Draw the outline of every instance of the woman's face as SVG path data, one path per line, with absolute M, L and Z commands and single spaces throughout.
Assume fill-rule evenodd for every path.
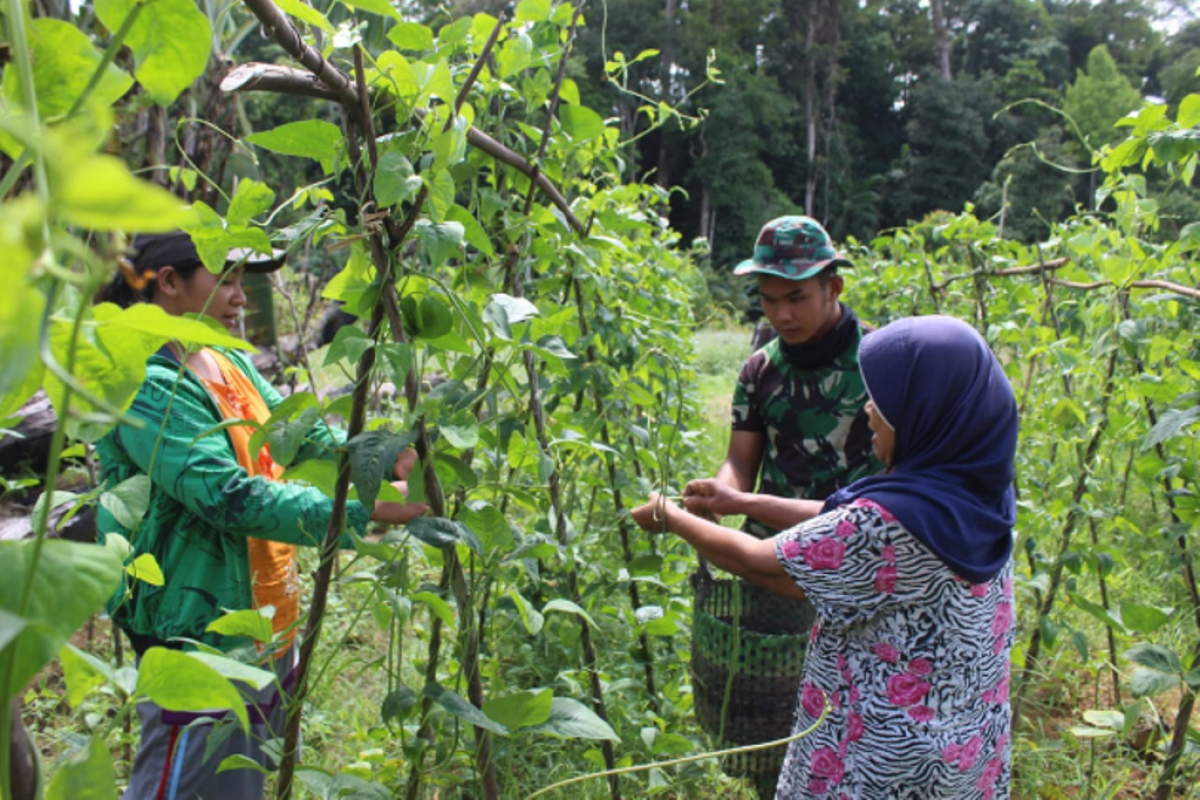
M 868 401 L 865 407 L 869 418 L 869 427 L 873 434 L 872 443 L 877 458 L 890 468 L 893 464 L 895 445 L 895 431 L 885 420 L 872 401 Z
M 239 267 L 228 271 L 222 276 L 213 274 L 203 267 L 194 270 L 185 279 L 171 267 L 165 267 L 159 271 L 159 282 L 153 299 L 170 314 L 203 313 L 219 322 L 232 332 L 237 333 L 242 310 L 246 303 L 246 298 L 242 288 L 243 269 Z

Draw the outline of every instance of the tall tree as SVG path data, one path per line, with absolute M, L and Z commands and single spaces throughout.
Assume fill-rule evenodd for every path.
M 892 174 L 890 217 L 886 224 L 902 224 L 909 219 L 917 219 L 934 209 L 957 211 L 974 196 L 976 189 L 989 175 L 994 162 L 990 154 L 993 145 L 989 132 L 989 120 L 1000 105 L 989 81 L 961 75 L 951 81 L 944 81 L 939 74 L 927 74 L 918 81 L 912 92 L 907 125 L 909 151 Z
M 1139 107 L 1143 101 L 1140 93 L 1118 69 L 1106 46 L 1098 45 L 1089 53 L 1086 70 L 1078 71 L 1075 81 L 1066 88 L 1064 110 L 1076 123 L 1084 139 L 1083 144 L 1093 151 L 1122 137 L 1123 133 L 1114 127 L 1115 123 L 1129 112 Z
M 1084 68 L 1090 53 L 1097 45 L 1105 44 L 1123 73 L 1131 80 L 1140 82 L 1160 46 L 1162 37 L 1152 26 L 1154 15 L 1147 0 L 1065 0 L 1045 0 L 1053 20 L 1057 39 L 1067 47 L 1071 58 L 1071 70 Z
M 950 43 L 947 27 L 945 0 L 930 0 L 930 14 L 934 36 L 936 61 L 941 79 L 948 81 L 952 79 L 952 75 L 950 59 Z

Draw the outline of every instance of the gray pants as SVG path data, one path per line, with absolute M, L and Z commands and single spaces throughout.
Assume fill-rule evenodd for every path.
M 251 723 L 248 733 L 242 731 L 232 714 L 217 722 L 191 714 L 167 711 L 149 700 L 140 704 L 136 708 L 141 722 L 141 739 L 123 800 L 258 800 L 264 796 L 265 773 L 253 768 L 239 768 L 217 773 L 218 766 L 230 755 L 242 755 L 267 769 L 273 769 L 273 761 L 266 756 L 263 745 L 269 740 L 283 737 L 286 706 L 278 683 L 257 691 L 242 684 L 236 684 L 245 697 Z M 294 647 L 274 662 L 274 669 L 282 682 L 291 671 L 297 657 Z

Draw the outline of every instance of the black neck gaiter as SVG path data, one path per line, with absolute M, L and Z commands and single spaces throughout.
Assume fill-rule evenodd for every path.
M 842 314 L 840 319 L 833 329 L 817 342 L 792 345 L 780 339 L 780 348 L 785 359 L 791 364 L 801 369 L 810 370 L 831 365 L 857 338 L 858 319 L 854 311 L 843 303 L 839 303 Z

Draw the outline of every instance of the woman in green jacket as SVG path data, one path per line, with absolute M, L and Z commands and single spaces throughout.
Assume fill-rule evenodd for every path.
M 161 587 L 133 580 L 110 603 L 110 613 L 129 637 L 140 658 L 150 647 L 185 648 L 193 640 L 225 651 L 248 644 L 244 638 L 230 638 L 208 629 L 225 611 L 271 607 L 274 642 L 261 649 L 263 661 L 274 667 L 284 683 L 295 662 L 294 634 L 300 610 L 296 546 L 320 546 L 332 513 L 332 500 L 311 486 L 278 481 L 282 471 L 266 448 L 250 453 L 251 426 L 230 426 L 208 433 L 231 418 L 264 422 L 283 400 L 243 354 L 209 347 L 192 353 L 170 343 L 148 360 L 146 378 L 127 414 L 142 426 L 118 425 L 96 445 L 107 489 L 140 474 L 150 477 L 150 506 L 136 531 L 125 530 L 105 509 L 99 513 L 98 530 L 131 538 L 132 557 L 153 554 L 164 574 Z M 218 765 L 229 755 L 243 754 L 266 766 L 262 743 L 282 734 L 283 704 L 278 688 L 272 686 L 260 692 L 246 691 L 252 726 L 248 735 L 237 730 L 214 747 L 207 747 L 212 725 L 198 716 L 167 711 L 149 702 L 140 703 L 142 738 L 125 797 L 130 800 L 192 798 L 255 798 L 263 795 L 263 774 L 251 768 L 216 773 Z M 173 314 L 206 314 L 235 332 L 246 300 L 241 285 L 243 271 L 268 272 L 281 266 L 279 259 L 232 256 L 221 276 L 204 269 L 189 235 L 178 232 L 135 239 L 131 275 L 118 275 L 103 298 L 124 305 L 146 300 Z M 361 536 L 369 520 L 401 525 L 428 510 L 421 504 L 378 502 L 369 510 L 354 500 L 347 505 L 346 530 Z M 344 438 L 318 420 L 295 459 L 331 458 Z M 403 494 L 415 454 L 408 450 L 396 461 L 394 486 Z

